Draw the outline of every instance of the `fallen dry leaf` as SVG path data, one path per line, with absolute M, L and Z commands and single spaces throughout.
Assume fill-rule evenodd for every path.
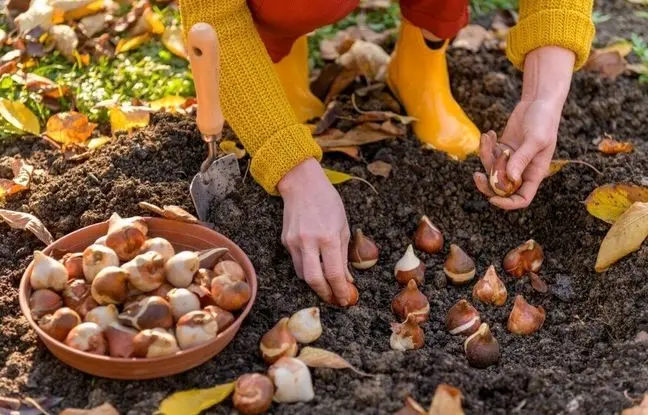
M 113 26 L 113 30 L 118 33 L 124 32 L 137 22 L 143 13 L 146 8 L 150 6 L 148 0 L 139 0 L 134 3 L 132 8 L 123 16 L 116 20 Z
M 640 404 L 635 406 L 631 408 L 624 409 L 621 413 L 621 415 L 648 415 L 648 393 L 644 395 L 643 399 Z
M 346 69 L 346 68 L 339 72 L 331 84 L 325 99 L 325 103 L 329 103 L 349 86 L 353 83 L 355 79 L 359 76 L 359 72 L 355 69 Z
M 625 71 L 627 64 L 627 62 L 623 56 L 617 50 L 607 51 L 602 51 L 594 49 L 591 53 L 587 62 L 584 67 L 585 70 L 599 73 L 600 75 L 611 79 L 615 79 Z
M 360 152 L 360 146 L 344 146 L 342 147 L 329 147 L 323 148 L 323 152 L 330 153 L 336 152 L 337 153 L 342 153 L 357 161 L 361 161 Z
M 464 415 L 464 412 L 462 408 L 462 401 L 463 397 L 461 392 L 458 388 L 445 384 L 441 384 L 437 386 L 428 414 L 429 415 Z
M 96 14 L 104 10 L 105 6 L 105 0 L 91 0 L 89 1 L 85 0 L 79 4 L 78 7 L 65 11 L 64 18 L 65 21 L 76 21 L 88 16 Z
M 452 47 L 456 48 L 469 50 L 473 52 L 477 52 L 485 41 L 493 38 L 493 34 L 480 25 L 471 24 L 460 30 L 452 44 Z
M 367 168 L 369 172 L 376 176 L 381 176 L 385 178 L 388 178 L 392 169 L 392 165 L 386 162 L 379 160 L 377 160 L 367 165 Z
M 146 127 L 150 121 L 150 113 L 151 109 L 147 107 L 135 106 L 124 106 L 120 107 L 114 107 L 110 109 L 109 113 L 112 135 L 119 131 L 129 131 L 129 132 L 135 128 L 139 128 Z
M 238 146 L 236 142 L 232 140 L 224 140 L 219 143 L 220 150 L 227 154 L 234 154 L 237 159 L 242 159 L 246 154 L 246 150 Z
M 0 209 L 0 219 L 2 219 L 11 227 L 15 229 L 27 230 L 34 234 L 37 238 L 47 245 L 50 245 L 54 240 L 50 233 L 39 219 L 32 215 L 27 213 L 2 209 Z
M 542 293 L 546 293 L 548 291 L 548 287 L 546 283 L 542 279 L 539 275 L 533 272 L 529 272 L 529 278 L 532 288 L 538 292 Z
M 324 172 L 331 184 L 335 185 L 339 184 L 344 183 L 351 180 L 357 180 L 369 186 L 374 192 L 374 193 L 378 194 L 378 192 L 372 184 L 366 180 L 355 176 L 350 175 L 346 173 L 324 168 Z
M 613 223 L 635 202 L 648 202 L 648 188 L 631 184 L 618 183 L 616 184 L 609 184 L 601 186 L 593 190 L 587 198 L 585 204 L 588 211 L 591 215 L 608 223 Z
M 45 77 L 32 73 L 27 73 L 25 76 L 25 80 L 24 85 L 28 91 L 37 93 L 45 97 L 56 99 L 61 98 L 69 92 L 69 88 L 66 86 L 59 85 L 55 82 Z
M 325 111 L 313 132 L 314 135 L 319 135 L 323 133 L 330 128 L 337 119 L 341 112 L 342 105 L 337 101 L 331 101 L 327 106 Z
M 409 395 L 405 400 L 405 406 L 400 410 L 393 415 L 427 415 L 427 411 L 413 398 Z
M 54 41 L 56 49 L 63 55 L 70 60 L 74 60 L 74 53 L 79 43 L 77 35 L 72 27 L 65 25 L 55 25 L 50 28 L 49 34 Z
M 178 26 L 170 26 L 165 29 L 162 35 L 161 40 L 165 47 L 171 52 L 175 55 L 181 58 L 188 60 L 188 56 L 184 42 L 181 28 Z
M 11 74 L 16 72 L 17 68 L 17 62 L 15 61 L 10 61 L 3 64 L 0 64 L 0 76 L 4 75 L 5 74 Z
M 318 75 L 310 82 L 310 88 L 314 95 L 322 100 L 326 100 L 329 91 L 334 81 L 345 69 L 340 65 L 334 62 L 326 64 L 320 71 Z
M 329 134 L 322 135 L 314 137 L 321 147 L 335 147 L 358 146 L 401 136 L 406 133 L 405 126 L 396 126 L 388 120 L 381 124 L 375 123 L 365 123 L 357 126 L 345 133 L 340 137 L 335 129 L 329 130 Z
M 199 223 L 199 219 L 194 216 L 182 208 L 178 206 L 172 205 L 166 205 L 161 208 L 155 205 L 148 202 L 139 202 L 138 205 L 142 209 L 150 211 L 159 215 L 167 219 L 179 221 L 189 223 Z
M 123 38 L 118 41 L 115 51 L 117 54 L 125 52 L 136 49 L 148 42 L 151 38 L 151 34 L 147 32 L 140 35 L 128 38 Z
M 12 170 L 14 177 L 13 181 L 18 184 L 28 189 L 34 171 L 34 167 L 30 165 L 20 158 L 15 158 L 12 164 Z
M 361 0 L 359 6 L 360 8 L 365 9 L 385 9 L 390 7 L 392 2 L 392 0 Z
M 111 137 L 106 136 L 103 136 L 99 137 L 91 138 L 91 139 L 87 141 L 86 145 L 88 149 L 93 150 L 99 148 L 108 143 L 111 141 Z
M 631 153 L 634 148 L 632 142 L 622 142 L 612 138 L 608 137 L 601 140 L 598 145 L 598 149 L 601 153 L 609 155 L 613 155 L 621 153 Z
M 154 34 L 160 35 L 164 33 L 165 29 L 161 16 L 157 13 L 153 11 L 150 7 L 149 7 L 144 10 L 143 16 L 149 27 L 149 31 Z
M 595 268 L 596 272 L 602 272 L 606 270 L 613 264 L 627 255 L 639 249 L 641 245 L 648 235 L 648 203 L 634 202 L 629 209 L 619 216 L 610 229 L 601 244 L 597 258 Z
M 348 51 L 338 57 L 337 63 L 350 70 L 353 70 L 362 75 L 370 82 L 377 81 L 381 81 L 385 80 L 387 68 L 390 60 L 390 57 L 383 48 L 373 43 L 362 40 L 356 40 Z
M 188 99 L 180 96 L 175 95 L 173 96 L 167 96 L 151 102 L 150 101 L 149 105 L 153 110 L 157 111 L 164 110 L 168 112 L 174 113 L 183 108 Z
M 112 20 L 108 13 L 98 13 L 93 15 L 82 18 L 79 23 L 78 27 L 81 32 L 88 38 L 92 38 L 96 34 L 102 31 L 107 28 L 108 23 Z
M 228 383 L 205 389 L 194 389 L 175 393 L 165 399 L 161 403 L 158 411 L 162 414 L 167 415 L 197 415 L 206 409 L 211 407 L 225 400 L 234 391 L 235 382 Z
M 348 51 L 355 41 L 362 38 L 362 34 L 356 26 L 352 26 L 346 29 L 338 31 L 333 38 L 323 39 L 320 43 L 320 51 L 322 59 L 329 60 L 335 60 L 342 54 Z
M 119 415 L 119 413 L 110 403 L 105 403 L 97 407 L 89 409 L 82 409 L 68 408 L 59 413 L 59 415 Z
M 302 348 L 297 358 L 306 364 L 307 366 L 317 368 L 346 369 L 350 369 L 356 373 L 363 376 L 374 376 L 356 368 L 343 358 L 334 352 L 314 347 L 307 346 Z
M 16 17 L 14 21 L 19 31 L 20 35 L 23 35 L 35 28 L 40 27 L 46 30 L 51 26 L 52 18 L 54 13 L 54 9 L 50 4 L 48 0 L 33 0 L 30 4 L 28 10 Z
M 48 119 L 45 134 L 53 140 L 66 146 L 72 144 L 80 144 L 85 142 L 90 136 L 96 127 L 96 124 L 89 122 L 87 115 L 72 111 L 59 113 L 52 116 Z
M 588 167 L 598 174 L 604 174 L 589 163 L 583 161 L 577 160 L 556 159 L 551 161 L 547 173 L 545 177 L 549 177 L 561 171 L 566 165 L 571 164 L 578 164 L 583 165 Z
M 5 99 L 0 99 L 0 116 L 15 128 L 21 131 L 30 133 L 34 135 L 40 135 L 40 125 L 38 119 L 23 103 L 12 101 Z
M 616 41 L 605 47 L 601 49 L 596 49 L 600 52 L 606 53 L 607 52 L 617 52 L 620 56 L 625 57 L 629 55 L 632 51 L 633 47 L 632 42 L 624 39 Z
M 63 398 L 57 397 L 40 398 L 34 399 L 27 397 L 20 400 L 16 399 L 0 397 L 0 414 L 5 414 L 34 415 L 48 414 L 48 410 L 60 404 Z M 9 409 L 13 411 L 2 411 L 2 409 Z

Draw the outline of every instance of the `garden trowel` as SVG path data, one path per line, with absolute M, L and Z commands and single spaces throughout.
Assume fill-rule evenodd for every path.
M 199 172 L 194 177 L 190 185 L 190 193 L 200 221 L 206 221 L 210 207 L 224 199 L 235 189 L 236 184 L 241 177 L 239 165 L 235 155 L 231 154 L 219 157 L 219 142 L 221 141 L 224 118 L 220 107 L 219 90 L 219 67 L 220 61 L 217 34 L 209 24 L 203 23 L 197 23 L 190 30 L 188 36 L 188 50 L 195 86 L 198 106 L 197 111 L 197 124 L 202 136 L 208 147 L 208 156 L 202 164 Z

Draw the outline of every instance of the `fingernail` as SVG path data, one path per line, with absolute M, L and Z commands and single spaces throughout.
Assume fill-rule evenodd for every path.
M 346 299 L 341 299 L 343 300 L 339 300 L 339 304 L 343 307 L 346 307 L 348 304 L 348 300 Z

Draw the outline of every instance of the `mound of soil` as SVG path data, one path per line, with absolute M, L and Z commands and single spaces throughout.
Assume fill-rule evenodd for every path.
M 339 186 L 351 226 L 361 228 L 376 241 L 382 251 L 378 266 L 355 274 L 361 297 L 358 305 L 346 311 L 325 305 L 295 276 L 288 253 L 280 245 L 282 199 L 269 197 L 248 175 L 236 194 L 213 209 L 211 219 L 218 230 L 238 243 L 250 256 L 259 274 L 259 294 L 255 306 L 233 343 L 215 359 L 183 374 L 153 381 L 131 382 L 94 378 L 63 365 L 44 348 L 19 311 L 17 290 L 22 272 L 41 243 L 29 234 L 0 224 L 0 395 L 64 396 L 61 407 L 93 407 L 109 400 L 124 414 L 152 413 L 168 393 L 231 381 L 245 372 L 266 370 L 257 348 L 260 337 L 280 318 L 302 308 L 317 305 L 321 308 L 324 333 L 314 345 L 335 351 L 375 378 L 364 378 L 346 370 L 312 369 L 316 398 L 310 403 L 273 406 L 272 414 L 394 413 L 408 393 L 427 406 L 438 383 L 447 383 L 462 389 L 466 413 L 616 413 L 648 390 L 647 342 L 634 340 L 638 332 L 648 329 L 648 281 L 648 245 L 602 274 L 593 272 L 598 246 L 610 226 L 588 215 L 582 202 L 595 186 L 618 181 L 648 184 L 648 112 L 645 99 L 648 89 L 627 76 L 612 82 L 587 73 L 577 73 L 563 116 L 556 158 L 585 160 L 603 171 L 602 176 L 581 165 L 570 165 L 544 183 L 531 207 L 523 211 L 505 212 L 490 206 L 474 188 L 470 175 L 481 166 L 476 158 L 458 164 L 437 153 L 422 150 L 413 136 L 363 147 L 363 162 L 327 154 L 324 165 L 368 179 L 378 191 L 376 195 L 362 182 L 352 181 Z M 0 144 L 0 176 L 10 177 L 9 158 L 17 153 L 45 172 L 36 175 L 32 190 L 8 201 L 7 208 L 31 212 L 40 217 L 56 237 L 107 218 L 115 211 L 123 215 L 147 214 L 137 208 L 137 201 L 180 205 L 192 211 L 187 185 L 199 167 L 205 151 L 193 119 L 157 114 L 150 127 L 131 136 L 122 135 L 81 164 L 68 162 L 41 141 L 31 140 Z M 500 364 L 482 371 L 469 367 L 463 353 L 462 339 L 446 333 L 445 313 L 459 298 L 470 297 L 472 288 L 448 286 L 441 268 L 450 243 L 457 243 L 476 259 L 478 276 L 492 263 L 500 269 L 505 252 L 532 237 L 544 247 L 546 259 L 540 274 L 550 287 L 548 294 L 535 293 L 527 282 L 502 275 L 510 292 L 506 306 L 497 308 L 475 304 L 502 347 Z M 447 244 L 442 254 L 423 256 L 427 267 L 424 291 L 431 303 L 431 320 L 424 324 L 425 348 L 405 353 L 390 351 L 390 302 L 400 289 L 393 277 L 393 266 L 405 250 L 422 214 L 426 214 L 445 232 Z M 453 49 L 450 53 L 453 92 L 480 129 L 501 131 L 519 96 L 521 78 L 501 53 L 469 53 Z M 508 334 L 505 323 L 516 293 L 548 311 L 545 325 L 538 333 L 525 337 Z M 635 153 L 612 157 L 600 155 L 591 141 L 606 132 L 635 143 Z M 394 166 L 389 179 L 369 175 L 365 163 L 380 159 Z M 231 413 L 228 402 L 211 409 L 209 413 Z M 380 105 L 371 99 L 359 102 L 365 108 Z

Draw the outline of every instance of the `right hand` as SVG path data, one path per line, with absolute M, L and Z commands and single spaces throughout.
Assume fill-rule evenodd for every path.
M 350 239 L 350 232 L 342 200 L 317 161 L 311 158 L 297 165 L 282 178 L 277 187 L 284 201 L 282 242 L 291 254 L 297 275 L 306 281 L 311 288 L 326 302 L 347 307 L 349 294 L 347 279 L 348 246 Z

